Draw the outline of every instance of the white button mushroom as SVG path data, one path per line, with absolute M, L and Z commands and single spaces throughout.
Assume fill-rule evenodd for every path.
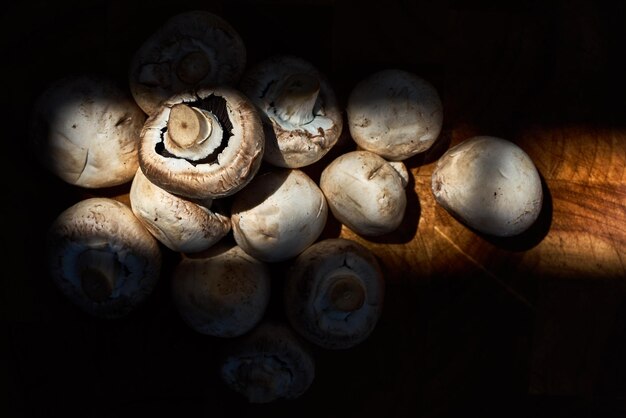
M 404 187 L 405 183 L 399 173 L 394 167 L 381 157 L 368 151 L 353 151 L 342 155 L 335 159 L 323 170 L 320 180 L 320 186 L 326 198 L 332 213 L 337 220 L 347 226 L 357 234 L 365 236 L 377 236 L 392 232 L 397 228 L 403 219 L 406 207 L 406 193 Z
M 406 159 L 430 148 L 440 134 L 443 122 L 443 107 L 438 93 L 432 84 L 414 74 L 402 70 L 388 69 L 373 74 L 357 84 L 350 93 L 347 108 L 348 125 L 352 137 L 357 144 L 364 149 L 377 154 L 389 160 L 397 161 Z
M 153 236 L 170 249 L 177 252 L 189 253 L 206 250 L 228 234 L 231 228 L 231 223 L 229 217 L 210 210 L 210 199 L 204 201 L 200 204 L 174 195 L 155 185 L 147 179 L 139 168 L 130 187 L 130 203 L 133 212 Z
M 159 276 L 161 264 L 161 253 L 157 242 L 133 214 L 130 208 L 119 202 L 108 198 L 91 198 L 79 202 L 62 212 L 53 223 L 48 233 L 47 252 L 48 265 L 52 278 L 63 294 L 84 311 L 95 316 L 106 318 L 118 318 L 127 314 L 145 300 L 152 291 Z
M 227 349 L 227 353 L 220 365 L 220 377 L 229 388 L 241 394 L 251 403 L 267 403 L 282 399 L 294 399 L 300 397 L 311 385 L 315 376 L 315 365 L 313 356 L 308 346 L 287 326 L 280 323 L 267 321 L 262 323 Z
M 532 225 L 539 215 L 542 205 L 542 188 L 540 176 L 530 157 L 514 143 L 500 138 L 488 136 L 478 136 L 466 140 L 450 149 L 440 158 L 432 175 L 432 191 L 437 202 L 452 214 L 470 227 L 480 232 L 495 236 L 505 237 L 519 234 Z
M 243 92 L 248 95 L 266 117 L 266 146 L 264 159 L 271 164 L 279 167 L 296 168 L 307 166 L 321 159 L 337 142 L 342 130 L 343 122 L 342 115 L 336 101 L 334 92 L 325 77 L 310 63 L 298 57 L 280 55 L 272 57 L 259 63 L 244 74 L 240 85 Z
M 131 64 L 129 76 L 131 92 L 139 106 L 149 115 L 156 111 L 161 102 L 176 94 L 192 89 L 214 85 L 234 85 L 240 78 L 245 66 L 246 58 L 246 50 L 242 39 L 230 24 L 220 17 L 207 11 L 189 11 L 173 16 L 145 41 L 134 55 Z
M 226 86 L 199 90 L 195 94 L 185 93 L 170 98 L 147 120 L 142 131 L 139 152 L 139 163 L 143 173 L 151 182 L 170 193 L 194 199 L 218 198 L 236 193 L 252 179 L 261 165 L 264 146 L 264 134 L 261 120 L 254 106 L 242 93 Z
M 139 136 L 146 116 L 134 102 L 131 96 L 111 80 L 103 75 L 85 75 L 71 76 L 58 80 L 47 87 L 38 98 L 33 109 L 30 136 L 30 144 L 36 157 L 49 170 L 67 183 L 87 188 L 99 188 L 120 185 L 131 180 L 138 166 L 137 154 L 139 145 Z
M 182 318 L 191 328 L 200 333 L 220 337 L 233 337 L 241 335 L 249 331 L 260 322 L 268 305 L 270 296 L 270 272 L 266 265 L 250 256 L 237 246 L 218 245 L 205 253 L 184 257 L 175 269 L 172 284 L 173 299 Z
M 296 331 L 313 343 L 328 349 L 344 349 L 352 347 L 364 341 L 374 329 L 382 312 L 384 293 L 384 282 L 382 272 L 376 258 L 368 249 L 353 241 L 338 238 L 324 240 L 313 244 L 297 257 L 288 270 L 284 291 L 284 305 L 289 321 Z
M 258 176 L 241 192 L 234 197 L 231 219 L 234 237 L 237 243 L 249 254 L 258 259 L 269 262 L 283 261 L 297 255 L 314 242 L 324 229 L 327 218 L 327 204 L 323 194 L 315 182 L 302 171 L 295 169 L 281 169 Z

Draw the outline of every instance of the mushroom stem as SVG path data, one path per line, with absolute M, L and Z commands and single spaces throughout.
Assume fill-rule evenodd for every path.
M 313 110 L 320 90 L 320 82 L 318 78 L 308 74 L 299 73 L 291 75 L 284 81 L 279 94 L 275 101 L 276 113 L 281 120 L 297 125 L 304 125 L 312 121 L 314 118 Z
M 358 277 L 352 273 L 345 272 L 341 272 L 334 277 L 334 281 L 331 285 L 328 291 L 328 296 L 332 307 L 338 311 L 347 312 L 351 312 L 357 310 L 362 307 L 365 301 L 365 297 L 366 291 L 362 282 Z
M 120 265 L 115 254 L 101 250 L 86 250 L 78 256 L 79 275 L 81 282 L 81 287 L 86 296 L 94 302 L 102 302 L 110 297 L 115 287 L 117 277 L 120 270 Z
M 176 68 L 176 74 L 182 82 L 193 85 L 196 84 L 202 80 L 210 73 L 211 65 L 208 55 L 201 51 L 193 51 L 182 57 Z
M 165 138 L 165 146 L 171 153 L 179 157 L 196 161 L 209 156 L 221 144 L 223 133 L 219 120 L 211 112 L 184 104 L 176 104 L 171 108 L 167 126 L 168 129 Z

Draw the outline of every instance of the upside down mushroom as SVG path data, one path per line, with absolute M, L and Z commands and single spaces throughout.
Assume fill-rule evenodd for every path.
M 226 354 L 220 365 L 220 375 L 225 384 L 231 389 L 241 394 L 251 403 L 267 403 L 280 399 L 294 399 L 300 397 L 311 385 L 315 376 L 315 363 L 310 349 L 303 340 L 286 325 L 276 322 L 267 321 L 262 323 L 228 347 Z
M 319 241 L 308 248 L 294 260 L 287 273 L 284 291 L 284 306 L 290 323 L 298 333 L 313 343 L 327 349 L 344 349 L 352 347 L 364 341 L 374 329 L 382 312 L 384 296 L 384 279 L 377 259 L 369 250 L 356 242 L 341 238 Z
M 37 99 L 33 109 L 29 142 L 35 156 L 47 169 L 67 183 L 86 188 L 100 188 L 120 185 L 131 180 L 138 166 L 139 135 L 146 117 L 129 94 L 122 89 L 112 80 L 105 76 L 92 74 L 84 74 L 73 76 L 68 76 L 53 83 L 46 88 Z
M 264 146 L 263 130 L 260 118 L 253 104 L 241 93 L 229 87 L 216 87 L 198 90 L 194 93 L 185 93 L 172 97 L 161 105 L 145 123 L 142 131 L 139 152 L 139 164 L 143 173 L 152 183 L 173 194 L 193 199 L 212 199 L 232 195 L 249 183 L 260 167 Z
M 247 94 L 259 109 L 264 117 L 266 133 L 266 146 L 264 159 L 272 165 L 289 168 L 300 168 L 314 163 L 322 158 L 337 142 L 342 130 L 343 122 L 342 115 L 336 102 L 335 94 L 326 78 L 309 62 L 297 57 L 280 55 L 271 57 L 257 64 L 245 73 L 240 84 L 242 91 Z
M 73 205 L 60 214 L 49 229 L 47 239 L 47 262 L 50 273 L 55 283 L 65 296 L 82 310 L 94 316 L 113 319 L 125 316 L 139 305 L 150 295 L 158 280 L 161 264 L 161 254 L 157 242 L 133 214 L 130 208 L 119 202 L 108 198 L 89 198 Z
M 240 78 L 245 66 L 246 58 L 246 50 L 242 39 L 233 27 L 222 18 L 207 11 L 195 10 L 181 13 L 172 17 L 145 41 L 135 53 L 131 62 L 129 77 L 131 91 L 138 105 L 149 115 L 155 112 L 161 103 L 174 95 L 187 91 L 213 85 L 234 85 Z
M 198 333 L 220 337 L 236 337 L 249 331 L 261 321 L 269 302 L 271 282 L 269 269 L 264 263 L 249 256 L 239 246 L 219 245 L 204 253 L 185 256 L 175 269 L 172 282 L 173 298 L 177 309 L 183 320 Z

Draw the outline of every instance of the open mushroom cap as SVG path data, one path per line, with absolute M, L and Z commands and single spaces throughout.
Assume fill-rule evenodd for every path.
M 305 338 L 315 344 L 328 349 L 344 349 L 352 347 L 364 341 L 374 329 L 382 312 L 384 296 L 384 279 L 377 259 L 368 249 L 353 241 L 341 238 L 319 241 L 308 248 L 294 260 L 287 273 L 284 291 L 284 304 L 288 319 L 296 331 Z
M 134 55 L 130 67 L 129 78 L 131 91 L 138 105 L 149 115 L 157 110 L 161 102 L 176 94 L 193 89 L 216 85 L 236 85 L 244 70 L 246 61 L 246 50 L 242 39 L 232 26 L 222 18 L 207 11 L 196 10 L 181 13 L 172 17 L 144 42 Z
M 160 273 L 161 261 L 161 253 L 157 242 L 126 205 L 109 198 L 91 198 L 79 202 L 62 212 L 56 219 L 48 231 L 47 252 L 47 260 L 50 273 L 57 286 L 71 301 L 84 311 L 95 316 L 106 318 L 118 318 L 126 315 L 146 299 L 155 286 Z
M 219 337 L 233 337 L 241 335 L 249 331 L 261 321 L 269 302 L 271 278 L 268 266 L 246 254 L 240 247 L 219 244 L 205 252 L 184 257 L 175 269 L 172 284 L 173 299 L 182 318 L 190 327 L 200 333 Z
M 255 104 L 264 116 L 266 128 L 266 146 L 264 159 L 271 164 L 279 167 L 296 168 L 307 166 L 321 159 L 337 142 L 342 130 L 343 124 L 342 114 L 337 104 L 334 92 L 327 79 L 308 61 L 294 56 L 280 55 L 265 59 L 245 72 L 239 87 Z
M 269 262 L 283 261 L 299 254 L 317 239 L 325 227 L 328 211 L 326 201 L 322 192 L 314 181 L 303 172 L 296 169 L 278 169 L 258 176 L 241 192 L 234 197 L 231 217 L 234 239 L 249 254 L 258 259 Z
M 335 159 L 323 170 L 320 180 L 320 186 L 326 198 L 332 213 L 336 219 L 347 226 L 357 234 L 365 236 L 377 236 L 394 231 L 402 221 L 406 208 L 406 194 L 402 177 L 394 167 L 381 157 L 368 151 L 353 151 L 344 154 Z
M 205 250 L 223 238 L 230 230 L 231 226 L 230 217 L 212 211 L 206 206 L 211 200 L 204 201 L 204 205 L 173 195 L 150 182 L 139 168 L 130 187 L 130 200 L 132 211 L 154 237 L 170 249 L 177 252 L 197 252 Z
M 501 237 L 518 235 L 530 227 L 538 217 L 542 207 L 543 195 L 540 176 L 532 160 L 523 150 L 513 143 L 504 139 L 490 136 L 479 136 L 470 138 L 451 148 L 439 159 L 432 175 L 432 191 L 437 202 L 462 222 L 480 232 Z
M 220 375 L 222 379 L 229 388 L 241 394 L 251 403 L 267 403 L 280 399 L 294 399 L 300 397 L 311 385 L 315 376 L 315 365 L 313 356 L 308 346 L 286 325 L 272 321 L 265 321 L 228 347 L 228 351 L 220 366 Z
M 30 129 L 30 147 L 36 157 L 47 169 L 67 183 L 87 188 L 103 188 L 122 184 L 131 180 L 138 166 L 139 135 L 146 117 L 129 94 L 108 77 L 94 74 L 82 74 L 69 76 L 56 81 L 48 86 L 37 99 L 32 110 Z
M 346 109 L 350 133 L 355 142 L 364 149 L 375 153 L 389 160 L 397 161 L 406 159 L 430 148 L 440 134 L 443 122 L 443 106 L 438 93 L 432 84 L 414 74 L 399 69 L 388 69 L 373 74 L 358 83 L 351 91 Z
M 139 163 L 143 173 L 154 184 L 171 193 L 194 199 L 218 198 L 236 193 L 252 179 L 260 167 L 264 146 L 264 138 L 261 120 L 253 104 L 241 93 L 229 87 L 218 87 L 199 90 L 195 93 L 183 93 L 169 99 L 147 120 L 142 131 L 139 152 Z

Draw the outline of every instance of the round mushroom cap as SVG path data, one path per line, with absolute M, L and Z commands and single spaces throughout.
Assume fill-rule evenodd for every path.
M 375 153 L 389 160 L 397 161 L 406 159 L 430 148 L 438 137 L 441 131 L 443 122 L 443 106 L 438 93 L 432 84 L 414 74 L 399 69 L 388 69 L 373 74 L 357 84 L 350 93 L 347 108 L 348 125 L 352 137 L 357 144 L 364 149 Z
M 315 344 L 328 349 L 344 349 L 352 347 L 364 341 L 374 329 L 382 312 L 385 286 L 381 269 L 375 256 L 366 248 L 351 240 L 338 238 L 319 241 L 308 248 L 296 258 L 290 267 L 286 278 L 284 292 L 284 303 L 287 316 L 294 329 L 305 338 Z
M 172 283 L 173 300 L 182 318 L 191 328 L 200 333 L 220 337 L 235 337 L 248 332 L 260 322 L 269 303 L 271 276 L 268 268 L 264 263 L 254 259 L 237 246 L 218 245 L 205 253 L 184 257 L 175 270 Z
M 286 325 L 276 322 L 265 321 L 231 345 L 220 365 L 220 377 L 229 388 L 241 394 L 251 403 L 267 403 L 280 399 L 294 399 L 300 397 L 311 385 L 315 376 L 315 365 L 313 356 L 308 346 Z
M 322 192 L 314 181 L 303 172 L 296 169 L 281 169 L 258 176 L 240 193 L 234 197 L 231 218 L 234 238 L 241 248 L 255 258 L 268 262 L 282 261 L 296 256 L 315 241 L 324 229 L 326 223 L 328 210 L 326 201 Z
M 242 39 L 232 26 L 221 17 L 206 11 L 195 10 L 181 13 L 172 17 L 147 39 L 135 53 L 132 59 L 129 74 L 130 89 L 138 105 L 149 115 L 157 111 L 160 103 L 174 95 L 193 89 L 216 85 L 235 85 L 239 80 L 244 70 L 246 61 L 246 50 Z
M 257 64 L 245 73 L 239 87 L 255 104 L 262 113 L 266 131 L 266 145 L 264 160 L 275 166 L 290 168 L 300 168 L 314 163 L 321 159 L 337 142 L 343 128 L 343 117 L 336 100 L 335 94 L 328 80 L 309 62 L 298 57 L 285 55 L 271 57 Z
M 331 211 L 335 218 L 356 233 L 363 236 L 377 236 L 392 232 L 397 228 L 403 219 L 406 207 L 406 194 L 401 176 L 394 167 L 381 157 L 368 151 L 354 151 L 343 154 L 330 163 L 322 172 L 320 180 L 320 186 L 326 198 Z
M 432 175 L 432 191 L 437 202 L 459 220 L 477 231 L 490 235 L 504 237 L 520 234 L 534 223 L 541 210 L 543 197 L 541 180 L 538 171 L 530 158 L 523 150 L 513 143 L 504 139 L 488 136 L 478 136 L 470 138 L 451 148 L 439 159 Z
M 40 95 L 34 105 L 31 116 L 30 145 L 36 157 L 47 169 L 67 183 L 86 188 L 103 188 L 122 184 L 131 180 L 138 166 L 137 156 L 140 132 L 146 117 L 128 93 L 107 77 L 93 74 L 67 76 L 49 85 Z
M 204 205 L 173 195 L 150 182 L 139 168 L 130 187 L 130 202 L 132 210 L 135 215 L 155 238 L 171 250 L 184 253 L 199 252 L 207 249 L 227 235 L 231 227 L 230 217 L 212 211 L 206 205 L 212 201 L 204 201 Z
M 161 253 L 157 242 L 133 214 L 130 208 L 119 202 L 108 198 L 89 198 L 75 204 L 64 211 L 57 217 L 48 231 L 47 244 L 47 262 L 50 273 L 55 283 L 65 296 L 81 309 L 94 316 L 105 318 L 119 318 L 125 316 L 145 300 L 153 291 L 159 276 L 161 265 Z
M 216 87 L 178 95 L 165 102 L 146 122 L 142 131 L 139 152 L 139 163 L 143 173 L 152 183 L 173 194 L 193 199 L 203 199 L 224 197 L 235 193 L 245 186 L 254 176 L 261 165 L 264 146 L 263 128 L 260 118 L 253 104 L 241 93 L 229 87 Z M 173 133 L 177 134 L 194 125 L 200 133 L 200 118 L 208 131 L 208 139 L 199 140 L 184 149 L 175 146 L 175 142 L 171 140 Z M 176 119 L 177 124 L 172 123 L 171 114 L 179 115 L 181 108 L 183 116 L 197 119 L 182 120 Z

